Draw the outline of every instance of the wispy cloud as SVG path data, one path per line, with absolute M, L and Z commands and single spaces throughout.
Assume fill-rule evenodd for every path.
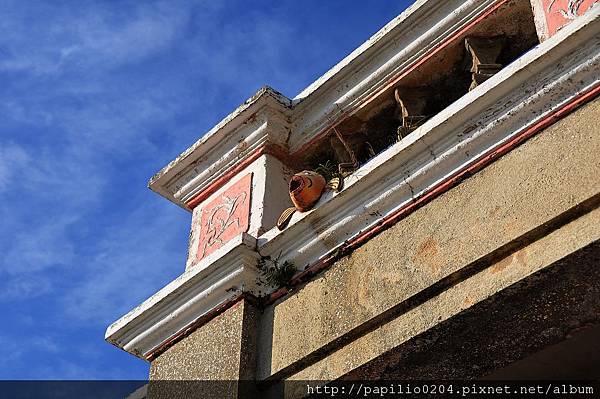
M 4 368 L 8 367 L 23 356 L 28 351 L 34 351 L 40 354 L 44 353 L 44 354 L 48 353 L 52 354 L 60 351 L 60 346 L 53 338 L 48 335 L 35 335 L 23 336 L 18 339 L 12 336 L 2 334 L 0 337 L 0 367 Z
M 51 290 L 51 283 L 45 278 L 34 275 L 22 275 L 15 277 L 5 277 L 0 285 L 0 302 L 9 301 L 30 299 L 45 295 Z
M 320 34 L 310 32 L 306 24 L 324 25 L 318 18 L 328 18 L 330 2 L 314 2 L 310 8 L 293 2 L 265 2 L 260 9 L 244 2 L 190 1 L 83 1 L 31 2 L 0 0 L 0 164 L 0 304 L 8 308 L 0 335 L 0 377 L 57 378 L 144 378 L 145 366 L 103 343 L 105 326 L 183 272 L 190 215 L 146 190 L 146 179 L 265 83 L 292 96 L 341 56 L 334 52 L 344 34 L 324 28 Z M 339 11 L 347 9 L 347 2 L 338 2 Z M 310 9 L 318 19 L 303 15 Z
M 37 2 L 20 5 L 16 2 L 4 3 L 4 17 L 0 23 L 0 31 L 4 40 L 0 40 L 3 59 L 0 63 L 0 70 L 15 71 L 25 71 L 37 74 L 48 74 L 59 73 L 68 68 L 112 68 L 132 62 L 137 62 L 166 48 L 176 39 L 178 31 L 188 16 L 187 7 L 173 7 L 167 2 L 121 4 L 119 7 L 107 7 L 97 3 L 77 3 L 76 7 L 65 3 L 61 4 Z
M 64 309 L 76 320 L 103 320 L 106 324 L 114 321 L 115 317 L 123 314 L 149 296 L 183 271 L 186 242 L 181 239 L 186 235 L 189 216 L 182 211 L 177 214 L 169 213 L 162 204 L 152 203 L 143 203 L 118 225 L 108 229 L 92 247 L 92 251 L 87 258 L 87 263 L 77 284 L 63 298 Z
M 32 220 L 29 226 L 19 230 L 12 238 L 12 243 L 4 254 L 3 266 L 2 270 L 11 275 L 32 274 L 53 266 L 65 266 L 71 264 L 75 258 L 74 242 L 69 239 L 67 232 L 69 227 L 75 222 L 74 218 L 49 215 L 48 220 L 42 220 L 39 224 Z

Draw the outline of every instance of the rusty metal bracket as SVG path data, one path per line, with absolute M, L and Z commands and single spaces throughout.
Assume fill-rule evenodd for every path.
M 501 52 L 506 38 L 502 36 L 488 38 L 480 37 L 470 37 L 465 39 L 465 46 L 471 56 L 472 64 L 470 71 L 472 74 L 472 82 L 469 88 L 470 91 L 495 74 L 503 67 L 501 64 L 497 63 L 497 59 Z

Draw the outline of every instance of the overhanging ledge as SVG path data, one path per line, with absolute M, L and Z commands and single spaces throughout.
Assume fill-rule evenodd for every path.
M 345 189 L 337 194 L 324 196 L 312 212 L 296 215 L 286 231 L 271 230 L 256 239 L 246 234 L 237 237 L 187 271 L 152 297 L 108 328 L 105 338 L 111 343 L 143 359 L 149 359 L 217 309 L 246 293 L 256 294 L 257 264 L 261 255 L 293 262 L 299 270 L 326 260 L 339 248 L 357 243 L 414 209 L 416 203 L 449 188 L 460 174 L 484 161 L 489 163 L 502 153 L 499 149 L 511 148 L 573 108 L 584 99 L 597 95 L 600 81 L 597 71 L 600 64 L 599 7 L 566 27 L 554 37 L 533 49 L 432 118 L 412 134 L 377 156 L 347 179 Z M 290 133 L 287 126 L 290 109 L 275 93 L 266 88 L 258 97 L 218 125 L 210 134 L 187 151 L 152 181 L 168 189 L 169 199 L 183 206 L 192 198 L 267 143 L 286 144 Z M 212 161 L 204 156 L 219 156 L 213 168 L 203 168 Z M 208 154 L 214 148 L 221 145 L 228 151 Z M 239 136 L 244 144 L 239 147 L 234 144 Z
M 280 156 L 287 154 L 287 141 L 289 137 L 289 116 L 291 105 L 291 100 L 266 85 L 241 105 L 184 152 L 151 178 L 148 184 L 150 189 L 185 209 L 193 208 L 190 204 L 199 195 L 208 196 L 226 181 L 228 172 L 244 167 L 257 154 L 268 153 Z
M 394 80 L 419 65 L 434 53 L 443 48 L 468 27 L 473 26 L 495 10 L 506 4 L 509 0 L 419 0 L 412 5 L 314 83 L 292 100 L 268 87 L 261 89 L 153 177 L 148 184 L 151 189 L 167 199 L 188 210 L 197 204 L 196 197 L 206 198 L 234 173 L 262 148 L 284 161 L 303 158 L 305 147 L 313 145 L 318 136 L 328 131 L 327 126 L 335 125 L 342 117 L 354 111 L 390 84 L 390 79 Z
M 257 264 L 260 255 L 255 251 L 256 239 L 244 233 L 229 242 L 217 251 L 206 258 L 195 267 L 188 270 L 130 312 L 108 327 L 104 338 L 114 345 L 146 361 L 165 343 L 173 341 L 195 322 L 221 306 L 237 298 L 244 293 L 255 293 L 258 274 Z
M 564 115 L 578 105 L 598 95 L 600 88 L 600 77 L 597 72 L 600 65 L 600 7 L 596 7 L 566 27 L 553 37 L 528 52 L 475 89 L 468 93 L 402 140 L 372 159 L 346 180 L 344 190 L 339 193 L 324 195 L 314 209 L 308 212 L 295 214 L 288 228 L 282 232 L 273 229 L 258 237 L 258 250 L 262 256 L 277 256 L 283 261 L 291 261 L 301 271 L 328 261 L 336 254 L 358 245 L 373 234 L 414 210 L 417 205 L 448 189 L 462 178 L 491 162 Z

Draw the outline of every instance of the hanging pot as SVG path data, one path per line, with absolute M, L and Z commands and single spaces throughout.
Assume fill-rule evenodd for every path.
M 303 212 L 311 209 L 321 196 L 325 188 L 326 184 L 325 178 L 316 172 L 310 171 L 303 171 L 292 176 L 289 185 L 289 190 L 291 199 L 297 210 Z

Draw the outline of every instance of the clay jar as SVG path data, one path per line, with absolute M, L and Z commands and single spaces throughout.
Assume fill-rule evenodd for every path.
M 325 189 L 326 183 L 325 178 L 316 172 L 310 171 L 302 171 L 292 176 L 289 185 L 289 190 L 291 199 L 297 210 L 304 212 L 312 208 L 319 199 Z

